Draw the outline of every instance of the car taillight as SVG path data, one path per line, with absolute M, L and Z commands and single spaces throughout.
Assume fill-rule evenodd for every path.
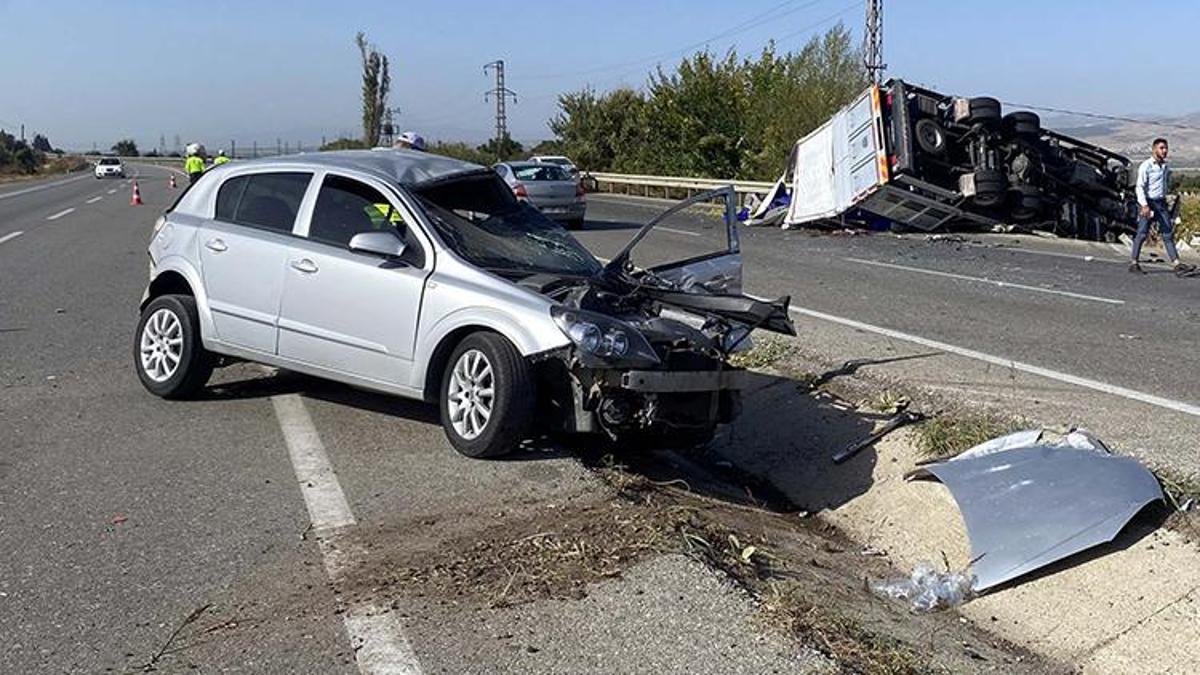
M 513 189 L 514 195 L 519 198 L 528 198 L 528 191 L 522 183 L 518 183 Z

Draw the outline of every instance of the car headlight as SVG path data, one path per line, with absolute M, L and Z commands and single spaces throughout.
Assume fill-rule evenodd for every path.
M 660 361 L 650 344 L 638 330 L 625 322 L 594 312 L 555 306 L 551 308 L 551 315 L 556 324 L 579 350 L 583 364 L 591 366 L 604 366 L 647 367 L 657 365 Z

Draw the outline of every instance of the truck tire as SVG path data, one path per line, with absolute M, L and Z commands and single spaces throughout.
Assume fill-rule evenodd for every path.
M 1001 120 L 1001 104 L 997 99 L 989 97 L 976 97 L 968 100 L 969 117 L 969 121 L 975 123 L 992 123 Z
M 1012 218 L 1017 221 L 1026 221 L 1034 219 L 1041 210 L 1043 202 L 1041 191 L 1036 186 L 1021 184 L 1014 187 L 1011 200 L 1012 205 L 1011 210 Z
M 947 144 L 947 133 L 936 121 L 929 119 L 922 119 L 916 122 L 914 130 L 917 142 L 921 150 L 929 154 L 940 156 L 945 153 Z
M 992 169 L 982 169 L 974 172 L 975 192 L 974 201 L 978 206 L 989 207 L 996 206 L 1004 201 L 1005 194 L 1007 187 L 1007 179 L 1003 172 Z
M 501 335 L 481 331 L 469 335 L 458 344 L 452 353 L 442 378 L 439 398 L 441 421 L 448 440 L 455 450 L 468 457 L 477 458 L 497 457 L 511 452 L 528 437 L 533 424 L 534 405 L 536 400 L 535 386 L 529 365 L 512 344 Z
M 1036 113 L 1025 111 L 1017 111 L 1004 116 L 1003 120 L 1007 128 L 1014 134 L 1020 136 L 1036 136 L 1041 134 L 1040 118 Z

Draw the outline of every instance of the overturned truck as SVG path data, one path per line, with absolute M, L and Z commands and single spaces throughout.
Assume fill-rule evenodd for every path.
M 929 231 L 956 228 L 989 228 L 999 224 L 1048 231 L 1060 236 L 1110 241 L 1136 227 L 1136 202 L 1130 176 L 1129 158 L 1042 127 L 1038 114 L 1026 111 L 1003 112 L 1000 101 L 987 97 L 951 97 L 895 79 L 872 87 L 795 145 L 781 188 L 791 189 L 791 199 L 782 223 L 786 226 L 870 226 Z

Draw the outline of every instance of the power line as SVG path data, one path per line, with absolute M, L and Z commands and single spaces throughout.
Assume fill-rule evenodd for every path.
M 812 0 L 802 5 L 783 12 L 776 12 L 797 0 L 787 0 L 733 27 L 700 41 L 681 48 L 644 57 L 630 61 L 605 65 L 577 71 L 525 76 L 523 80 L 563 78 L 619 70 L 692 51 L 711 42 L 741 33 L 773 20 L 810 8 L 828 0 Z
M 1200 131 L 1200 127 L 1191 125 L 1134 118 L 1071 110 L 1053 107 L 1033 105 L 1003 101 L 1004 105 L 1044 112 L 1048 112 L 1095 119 L 1152 125 L 1167 128 L 1192 131 Z

